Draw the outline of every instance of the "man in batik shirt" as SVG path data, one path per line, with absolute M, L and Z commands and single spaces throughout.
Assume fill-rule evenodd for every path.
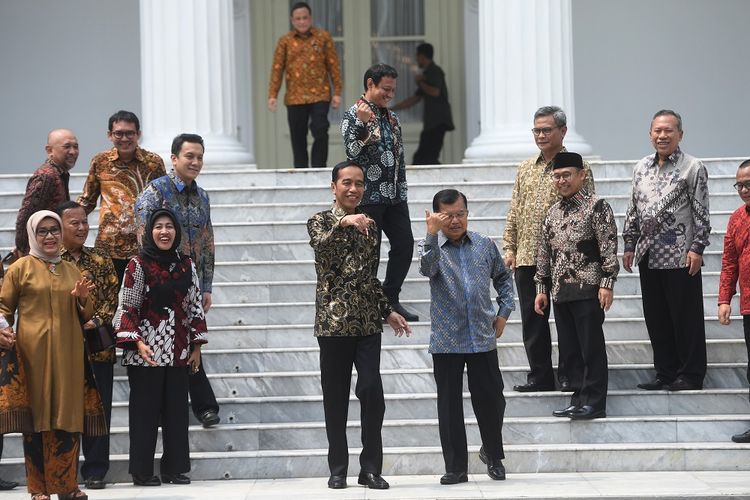
M 338 489 L 345 488 L 349 458 L 346 433 L 352 366 L 357 368 L 356 394 L 360 402 L 363 446 L 360 456 L 360 471 L 357 483 L 373 489 L 387 489 L 390 485 L 381 477 L 383 457 L 381 432 L 385 409 L 384 397 L 379 368 L 383 319 L 388 322 L 398 336 L 410 333 L 410 327 L 404 318 L 392 309 L 376 276 L 375 264 L 378 260 L 377 243 L 377 229 L 373 220 L 357 208 L 365 189 L 363 167 L 349 162 L 341 162 L 333 168 L 331 188 L 335 197 L 334 208 L 313 215 L 307 222 L 310 243 L 314 250 L 317 279 L 314 334 L 317 338 L 320 349 L 321 382 L 328 442 L 329 488 Z
M 151 182 L 136 200 L 136 216 L 140 235 L 153 211 L 159 208 L 168 208 L 175 214 L 181 226 L 182 236 L 180 252 L 191 257 L 196 268 L 201 290 L 204 313 L 208 313 L 212 303 L 211 296 L 215 256 L 214 235 L 210 215 L 210 201 L 207 192 L 198 186 L 196 180 L 203 166 L 204 144 L 201 136 L 194 134 L 180 134 L 173 140 L 171 157 L 173 169 L 170 173 Z M 197 372 L 190 376 L 190 396 L 193 413 L 205 428 L 219 423 L 219 407 L 204 368 L 204 363 L 201 363 Z
M 77 201 L 88 213 L 92 213 L 100 197 L 99 228 L 95 246 L 111 257 L 120 281 L 128 261 L 138 253 L 137 230 L 134 205 L 137 197 L 149 182 L 166 174 L 163 161 L 159 155 L 140 148 L 138 144 L 141 134 L 139 119 L 134 113 L 121 110 L 109 117 L 107 136 L 114 147 L 92 157 L 89 173 L 84 185 L 83 192 Z
M 527 383 L 514 386 L 514 390 L 521 392 L 546 391 L 555 390 L 555 378 L 551 359 L 552 353 L 548 309 L 541 317 L 534 312 L 536 260 L 541 227 L 548 210 L 554 203 L 560 200 L 560 195 L 551 180 L 551 161 L 561 151 L 565 151 L 563 143 L 567 130 L 567 118 L 563 110 L 556 106 L 543 106 L 534 113 L 532 133 L 540 153 L 522 162 L 518 168 L 503 237 L 503 247 L 506 266 L 514 271 L 516 287 L 522 324 L 522 335 L 530 369 L 527 378 Z M 567 360 L 559 356 L 557 378 L 563 391 L 572 390 L 566 371 Z M 594 194 L 594 183 L 588 163 L 584 162 L 586 174 L 585 187 L 590 193 Z
M 710 226 L 707 170 L 700 160 L 682 152 L 679 147 L 683 134 L 681 116 L 673 110 L 660 110 L 652 117 L 650 139 L 656 152 L 640 160 L 634 168 L 631 199 L 626 214 L 623 232 L 624 247 L 623 266 L 629 273 L 634 264 L 638 265 L 645 321 L 653 351 L 656 375 L 653 380 L 639 384 L 639 388 L 647 390 L 667 389 L 673 391 L 702 389 L 707 366 L 701 267 L 703 250 L 709 245 Z
M 92 293 L 94 301 L 94 317 L 82 326 L 87 329 L 97 328 L 103 325 L 111 326 L 113 317 L 117 308 L 119 284 L 115 269 L 109 256 L 97 249 L 84 246 L 89 232 L 89 226 L 85 209 L 75 202 L 68 201 L 59 205 L 56 210 L 62 221 L 62 236 L 63 250 L 61 255 L 62 259 L 75 263 L 82 275 L 90 279 L 96 287 Z M 82 449 L 84 457 L 81 473 L 87 489 L 102 489 L 106 486 L 104 480 L 109 468 L 110 435 L 101 436 L 82 436 Z M 116 360 L 114 345 L 111 349 L 91 354 L 92 368 L 104 409 L 108 428 L 111 421 L 112 393 L 113 389 L 113 366 Z
M 560 352 L 569 361 L 568 376 L 574 390 L 568 408 L 552 412 L 554 416 L 575 419 L 591 419 L 605 417 L 608 376 L 607 358 L 603 330 L 604 314 L 610 307 L 613 300 L 613 288 L 619 269 L 617 257 L 617 230 L 612 209 L 606 201 L 583 189 L 586 175 L 581 156 L 576 153 L 561 152 L 553 159 L 552 178 L 562 199 L 550 208 L 542 227 L 537 258 L 535 312 L 542 317 L 548 307 L 550 295 L 553 303 Z

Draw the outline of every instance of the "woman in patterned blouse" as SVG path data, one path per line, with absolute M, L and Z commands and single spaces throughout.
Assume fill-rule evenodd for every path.
M 187 484 L 191 481 L 184 473 L 190 470 L 188 435 L 188 409 L 187 402 L 189 373 L 197 371 L 201 361 L 200 346 L 206 342 L 206 326 L 197 274 L 191 259 L 178 253 L 182 231 L 173 214 L 169 209 L 158 209 L 151 215 L 144 231 L 141 253 L 128 263 L 124 276 L 119 305 L 114 322 L 118 346 L 124 348 L 123 363 L 127 368 L 130 391 L 129 405 L 130 447 L 129 471 L 132 475 L 134 484 L 141 486 L 159 486 L 162 481 L 177 484 Z M 152 473 L 159 421 L 161 422 L 163 439 L 163 453 L 160 464 L 161 480 Z

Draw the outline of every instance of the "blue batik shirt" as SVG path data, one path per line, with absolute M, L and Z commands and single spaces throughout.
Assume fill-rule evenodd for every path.
M 172 170 L 170 173 L 152 181 L 138 197 L 135 208 L 139 239 L 150 216 L 156 209 L 167 208 L 174 212 L 182 228 L 182 238 L 179 250 L 183 255 L 190 256 L 196 268 L 202 292 L 211 293 L 215 260 L 214 234 L 210 214 L 210 202 L 208 194 L 194 182 L 187 186 Z
M 434 354 L 451 353 L 475 353 L 486 352 L 496 349 L 495 331 L 493 325 L 495 317 L 500 316 L 507 319 L 514 308 L 514 297 L 511 272 L 506 268 L 497 247 L 490 238 L 479 233 L 468 231 L 459 243 L 453 243 L 441 232 L 436 235 L 428 235 L 419 243 L 420 273 L 430 279 L 431 299 L 431 332 L 429 352 Z M 496 312 L 491 300 L 490 285 L 494 287 L 498 294 L 496 300 L 498 307 Z

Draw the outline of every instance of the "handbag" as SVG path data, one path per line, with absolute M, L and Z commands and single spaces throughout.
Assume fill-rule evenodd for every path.
M 111 325 L 104 324 L 97 327 L 89 329 L 84 329 L 84 336 L 90 352 L 93 354 L 111 349 L 115 344 L 115 340 L 114 331 Z

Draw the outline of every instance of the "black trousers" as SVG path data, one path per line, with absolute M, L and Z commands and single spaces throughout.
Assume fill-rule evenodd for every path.
M 190 374 L 189 381 L 189 390 L 191 406 L 193 413 L 198 420 L 200 420 L 201 415 L 208 411 L 219 412 L 219 406 L 212 388 L 208 379 L 202 362 L 197 373 Z M 121 287 L 125 269 L 129 260 L 121 259 L 112 259 Z M 84 444 L 84 454 L 86 449 Z
M 418 146 L 413 158 L 413 165 L 431 165 L 440 164 L 439 159 L 444 141 L 444 137 L 447 131 L 447 127 L 443 124 L 429 130 L 422 130 Z
M 468 452 L 463 407 L 463 376 L 464 364 L 467 368 L 468 384 L 473 408 L 478 424 L 483 446 L 488 456 L 494 459 L 503 459 L 502 428 L 506 403 L 502 392 L 504 387 L 499 367 L 496 349 L 488 352 L 459 354 L 433 354 L 433 370 L 437 388 L 437 405 L 440 437 L 446 472 L 468 472 Z
M 326 429 L 329 446 L 328 453 L 328 462 L 331 475 L 346 475 L 349 461 L 346 428 L 348 413 L 352 366 L 357 368 L 357 380 L 355 388 L 355 396 L 359 399 L 361 412 L 361 439 L 363 447 L 360 457 L 361 471 L 380 474 L 382 470 L 383 452 L 381 432 L 385 409 L 385 405 L 380 370 L 381 334 L 360 337 L 319 337 L 321 378 Z
M 648 254 L 639 263 L 640 282 L 642 293 L 644 316 L 653 351 L 656 376 L 668 382 L 680 378 L 692 384 L 702 387 L 707 367 L 706 343 L 702 289 L 702 276 L 700 271 L 694 276 L 689 276 L 687 268 L 675 269 L 648 269 Z
M 380 246 L 382 239 L 382 232 L 386 235 L 390 244 L 389 257 L 383 287 L 384 293 L 392 304 L 398 303 L 401 288 L 411 265 L 414 249 L 414 242 L 407 201 L 393 205 L 364 205 L 359 208 L 375 221 L 379 229 L 378 248 L 378 255 L 380 255 Z M 375 267 L 376 275 L 379 262 L 376 262 Z
M 312 167 L 326 167 L 328 152 L 328 131 L 330 124 L 328 120 L 328 113 L 330 102 L 323 101 L 315 103 L 287 106 L 287 116 L 293 152 L 293 163 L 295 168 L 308 168 L 307 138 L 308 126 L 313 138 L 313 143 L 310 158 Z
M 85 480 L 93 477 L 104 478 L 108 472 L 109 466 L 110 434 L 103 436 L 82 436 L 82 449 L 84 457 L 84 461 L 81 467 L 81 475 Z M 91 365 L 104 409 L 108 428 L 110 428 L 111 418 L 113 383 L 113 364 L 108 362 L 93 362 Z
M 128 366 L 127 371 L 130 388 L 129 405 L 129 426 L 130 448 L 129 473 L 142 476 L 152 476 L 158 429 L 161 423 L 163 452 L 160 464 L 160 472 L 173 475 L 188 472 L 190 468 L 189 450 L 187 397 L 188 391 L 188 367 L 150 367 Z
M 553 304 L 561 356 L 569 360 L 567 372 L 571 385 L 575 390 L 571 397 L 571 405 L 580 406 L 589 405 L 598 410 L 605 410 L 608 381 L 608 365 L 605 342 L 602 326 L 604 319 L 604 312 L 597 299 L 586 299 Z
M 551 359 L 552 355 L 551 338 L 549 323 L 550 308 L 545 309 L 543 317 L 534 312 L 534 302 L 536 295 L 536 286 L 534 280 L 534 276 L 536 272 L 536 266 L 517 266 L 514 273 L 522 323 L 522 336 L 531 372 L 527 376 L 527 382 L 548 386 L 554 388 L 555 384 L 555 378 Z M 565 371 L 565 360 L 560 354 L 558 366 L 558 379 L 562 381 L 568 377 Z
M 743 326 L 746 345 L 747 352 L 748 356 L 748 365 L 746 375 L 749 385 L 750 383 L 750 315 L 743 315 Z M 0 441 L 0 455 L 2 451 L 2 444 Z M 749 400 L 750 398 L 750 392 L 749 394 Z

